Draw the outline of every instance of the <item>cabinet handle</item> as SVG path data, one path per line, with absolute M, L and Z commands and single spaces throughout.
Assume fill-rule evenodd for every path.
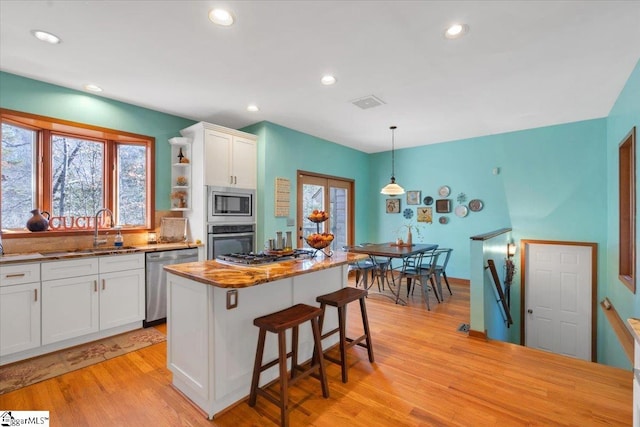
M 38 300 L 38 290 L 36 289 L 34 289 L 34 299 L 35 297 L 34 301 L 37 302 Z
M 97 286 L 97 280 L 94 280 L 94 292 L 97 292 L 98 291 Z
M 105 290 L 106 288 L 106 280 L 104 279 L 102 279 L 102 290 Z
M 234 184 L 237 184 L 237 176 L 234 176 Z
M 13 278 L 24 277 L 25 275 L 25 273 L 17 273 L 13 274 L 8 274 L 7 273 L 6 278 Z
M 233 184 L 233 176 L 230 176 L 230 184 Z

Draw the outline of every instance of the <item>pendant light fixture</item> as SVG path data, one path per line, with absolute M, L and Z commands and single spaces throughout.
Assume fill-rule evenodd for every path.
M 394 162 L 394 132 L 397 127 L 392 125 L 390 128 L 392 132 L 392 149 L 391 153 L 392 161 L 392 172 L 391 179 L 390 183 L 381 189 L 381 194 L 392 196 L 401 195 L 405 193 L 405 191 L 402 187 L 395 183 Z

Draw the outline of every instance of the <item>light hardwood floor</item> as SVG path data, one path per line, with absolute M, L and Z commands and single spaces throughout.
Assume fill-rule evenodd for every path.
M 457 331 L 458 325 L 469 320 L 469 289 L 467 285 L 452 282 L 453 296 L 446 295 L 444 304 L 432 304 L 432 312 L 426 312 L 417 290 L 407 306 L 396 305 L 386 297 L 372 296 L 366 300 L 374 342 L 375 364 L 368 363 L 365 349 L 357 347 L 350 350 L 349 383 L 341 383 L 339 365 L 327 364 L 331 397 L 323 400 L 318 381 L 310 377 L 293 386 L 290 394 L 293 407 L 290 417 L 293 426 L 502 426 L 557 426 L 632 425 L 632 372 L 571 359 L 501 342 L 486 342 Z M 171 374 L 166 368 L 166 342 L 0 396 L 0 410 L 49 410 L 53 426 L 276 426 L 279 419 L 278 407 L 259 397 L 255 408 L 250 408 L 245 401 L 211 421 L 207 420 L 176 391 L 171 387 Z M 350 327 L 357 332 L 361 329 L 357 304 L 352 304 L 348 316 Z

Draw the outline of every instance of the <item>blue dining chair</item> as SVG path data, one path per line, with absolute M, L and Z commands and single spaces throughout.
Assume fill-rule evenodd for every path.
M 355 271 L 356 279 L 356 287 L 358 287 L 366 280 L 366 275 L 374 271 L 375 265 L 373 261 L 369 259 L 358 261 L 348 264 L 348 272 Z M 354 246 L 342 246 L 343 251 L 347 252 Z M 372 283 L 374 277 L 373 272 L 372 274 Z
M 439 255 L 435 250 L 423 253 L 419 253 L 406 258 L 405 257 L 400 275 L 400 285 L 403 279 L 407 280 L 407 295 L 413 292 L 416 282 L 420 282 L 422 290 L 422 297 L 428 310 L 430 310 L 429 297 L 429 291 L 433 293 L 439 303 L 440 299 L 434 286 L 431 285 L 430 278 L 434 273 Z
M 446 273 L 446 268 L 452 253 L 453 249 L 449 248 L 439 248 L 435 251 L 440 255 L 441 264 L 435 266 L 434 275 L 430 277 L 431 282 L 433 287 L 435 285 L 433 280 L 434 276 L 438 284 L 438 288 L 441 293 L 441 288 L 440 277 L 444 278 L 448 290 L 451 296 L 452 292 L 448 280 Z M 443 295 L 439 296 L 443 299 Z M 444 260 L 441 259 L 444 255 Z

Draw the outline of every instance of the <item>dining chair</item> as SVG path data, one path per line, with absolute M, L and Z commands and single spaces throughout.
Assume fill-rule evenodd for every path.
M 387 274 L 391 265 L 391 261 L 389 258 L 376 256 L 370 256 L 371 259 L 374 265 L 374 269 L 371 270 L 372 284 L 374 280 L 378 282 L 378 289 L 380 292 L 385 289 L 385 281 L 388 282 Z M 357 245 L 360 247 L 365 247 L 373 244 L 365 242 Z
M 400 285 L 403 279 L 407 280 L 407 296 L 412 291 L 417 281 L 420 282 L 422 289 L 422 296 L 428 310 L 430 310 L 429 297 L 429 291 L 433 293 L 439 303 L 440 299 L 436 290 L 430 283 L 430 278 L 434 273 L 439 255 L 434 250 L 423 253 L 419 253 L 411 256 L 404 259 L 402 269 L 400 275 Z
M 441 293 L 440 276 L 444 279 L 448 290 L 451 296 L 452 292 L 448 280 L 446 273 L 446 268 L 452 253 L 453 249 L 449 248 L 439 248 L 435 251 L 441 256 L 440 261 L 444 255 L 444 259 L 440 265 L 436 265 L 434 273 L 430 278 L 432 286 L 435 286 L 433 278 L 435 278 L 438 283 L 438 288 Z M 443 299 L 443 295 L 439 296 Z
M 372 280 L 372 284 L 374 279 L 374 270 L 376 266 L 372 260 L 367 259 L 348 264 L 348 272 L 355 271 L 356 279 L 356 287 L 359 287 L 365 280 L 369 281 L 366 276 L 371 273 Z M 342 246 L 343 251 L 347 252 L 354 246 Z M 364 284 L 363 287 L 367 287 Z

